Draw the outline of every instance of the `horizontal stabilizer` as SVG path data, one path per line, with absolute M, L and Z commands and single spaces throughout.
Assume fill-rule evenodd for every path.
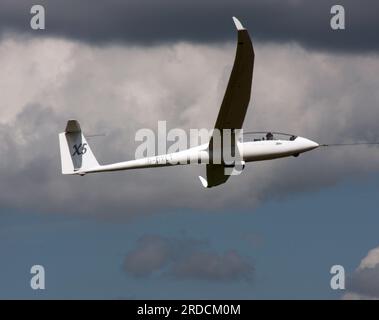
M 81 132 L 81 128 L 79 122 L 76 120 L 69 120 L 67 123 L 65 131 L 67 133 L 77 133 Z

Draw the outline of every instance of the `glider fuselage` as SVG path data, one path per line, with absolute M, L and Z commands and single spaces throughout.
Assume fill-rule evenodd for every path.
M 266 140 L 242 142 L 237 143 L 238 151 L 241 156 L 241 160 L 245 162 L 250 162 L 268 160 L 292 156 L 297 156 L 302 153 L 315 149 L 319 146 L 316 142 L 302 137 L 297 137 L 293 140 Z M 208 144 L 204 144 L 189 149 L 173 153 L 149 157 L 106 165 L 98 166 L 84 170 L 77 171 L 76 174 L 84 174 L 93 172 L 114 171 L 143 168 L 168 166 L 192 163 L 201 163 L 205 164 L 210 162 L 210 154 L 208 150 Z

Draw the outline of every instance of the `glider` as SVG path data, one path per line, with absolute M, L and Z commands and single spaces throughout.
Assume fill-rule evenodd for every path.
M 210 188 L 225 183 L 229 177 L 240 170 L 232 170 L 238 168 L 244 168 L 246 162 L 260 161 L 292 156 L 296 157 L 300 154 L 320 147 L 318 143 L 305 138 L 290 134 L 271 132 L 256 132 L 244 133 L 241 139 L 233 145 L 233 151 L 238 154 L 240 161 L 236 163 L 228 164 L 222 160 L 219 164 L 213 161 L 213 157 L 217 152 L 222 153 L 224 142 L 222 137 L 220 143 L 215 144 L 216 134 L 211 135 L 209 142 L 186 150 L 168 154 L 104 165 L 100 165 L 96 159 L 87 141 L 77 120 L 68 120 L 65 131 L 59 134 L 62 174 L 75 175 L 84 175 L 92 173 L 167 166 L 171 166 L 175 164 L 194 163 L 206 163 L 206 177 L 199 177 L 203 187 Z M 251 39 L 248 32 L 237 18 L 233 17 L 238 36 L 236 53 L 233 67 L 216 122 L 214 132 L 222 132 L 228 130 L 233 133 L 242 128 L 250 100 L 255 55 Z

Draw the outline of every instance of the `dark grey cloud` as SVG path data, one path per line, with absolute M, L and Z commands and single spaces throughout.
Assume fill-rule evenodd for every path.
M 143 277 L 151 275 L 154 271 L 158 271 L 165 267 L 168 262 L 173 254 L 174 254 L 172 246 L 170 244 L 169 240 L 158 236 L 153 235 L 151 236 L 145 236 L 138 240 L 137 246 L 133 251 L 129 252 L 125 259 L 124 266 L 124 270 L 129 273 L 136 277 Z
M 230 16 L 238 16 L 248 27 L 255 39 L 278 42 L 297 42 L 306 47 L 330 50 L 358 51 L 378 51 L 377 31 L 379 27 L 377 16 L 379 5 L 378 1 L 362 0 L 364 1 L 346 0 L 339 1 L 331 0 L 310 1 L 294 0 L 210 0 L 206 1 L 198 0 L 183 1 L 169 0 L 126 0 L 95 1 L 91 0 L 65 0 L 57 1 L 51 0 L 39 1 L 38 3 L 45 5 L 47 14 L 47 31 L 32 32 L 29 26 L 31 5 L 36 1 L 26 0 L 2 0 L 0 14 L 0 31 L 8 31 L 25 32 L 36 35 L 62 36 L 95 44 L 103 44 L 113 42 L 122 42 L 136 44 L 151 44 L 180 41 L 191 41 L 207 43 L 233 40 L 235 36 Z M 336 3 L 344 5 L 346 12 L 346 31 L 332 31 L 330 27 L 330 7 Z
M 371 268 L 363 268 L 365 269 L 355 271 L 349 280 L 347 289 L 350 291 L 363 296 L 375 298 L 379 299 L 379 264 L 375 267 Z
M 253 265 L 235 251 L 231 250 L 221 254 L 210 252 L 194 252 L 183 259 L 174 264 L 171 272 L 175 277 L 183 279 L 196 279 L 216 281 L 222 280 L 229 281 L 240 280 L 251 281 L 252 279 L 254 269 Z
M 176 279 L 189 279 L 211 281 L 251 281 L 254 269 L 253 265 L 244 257 L 234 250 L 227 251 L 223 253 L 219 253 L 212 250 L 207 242 L 199 240 L 187 238 L 183 238 L 165 237 L 157 235 L 146 235 L 139 239 L 135 248 L 128 253 L 125 259 L 123 267 L 125 272 L 136 277 L 145 277 L 157 274 L 173 277 Z

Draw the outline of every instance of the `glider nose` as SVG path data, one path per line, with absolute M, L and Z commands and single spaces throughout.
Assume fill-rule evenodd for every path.
M 307 151 L 315 149 L 319 147 L 319 144 L 309 139 L 303 138 L 301 138 L 301 143 L 304 150 Z
M 317 142 L 307 139 L 307 140 L 309 144 L 311 149 L 314 149 L 319 147 L 319 144 Z

